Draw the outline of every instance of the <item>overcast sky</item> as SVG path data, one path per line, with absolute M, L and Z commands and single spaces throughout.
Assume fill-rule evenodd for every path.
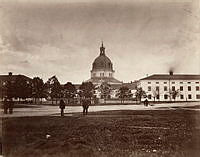
M 76 83 L 80 83 L 90 78 L 90 71 L 92 67 L 92 63 L 99 54 L 99 49 L 102 39 L 106 48 L 106 54 L 113 62 L 115 73 L 115 78 L 121 81 L 128 82 L 134 80 L 139 79 L 148 75 L 159 73 L 167 73 L 171 67 L 175 73 L 187 73 L 200 74 L 200 57 L 198 43 L 200 46 L 200 34 L 199 25 L 200 13 L 198 9 L 199 5 L 199 0 L 121 0 L 116 1 L 80 0 L 51 0 L 47 1 L 37 0 L 0 0 L 0 74 L 7 74 L 10 70 L 15 74 L 23 74 L 31 77 L 38 76 L 42 78 L 46 81 L 51 76 L 56 75 L 61 83 L 65 83 L 69 81 Z

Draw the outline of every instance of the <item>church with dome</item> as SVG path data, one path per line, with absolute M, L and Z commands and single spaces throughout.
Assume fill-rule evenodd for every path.
M 100 52 L 99 56 L 95 59 L 92 65 L 91 76 L 91 78 L 86 82 L 92 82 L 94 84 L 99 84 L 103 82 L 107 82 L 108 84 L 113 85 L 118 84 L 118 85 L 122 84 L 122 82 L 114 78 L 114 74 L 115 72 L 113 68 L 113 64 L 110 59 L 106 56 L 105 49 L 105 48 L 102 41 L 102 44 L 100 48 Z

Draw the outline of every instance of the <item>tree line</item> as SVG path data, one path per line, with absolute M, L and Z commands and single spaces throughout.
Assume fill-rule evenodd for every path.
M 44 82 L 41 78 L 37 77 L 35 77 L 30 81 L 26 81 L 28 80 L 23 77 L 19 76 L 14 80 L 8 80 L 3 87 L 4 95 L 4 97 L 10 98 L 14 98 L 19 100 L 25 100 L 28 98 L 32 98 L 35 104 L 38 100 L 41 104 L 43 98 L 49 99 L 53 102 L 57 102 L 60 98 L 65 98 L 69 101 L 68 103 L 76 97 L 85 98 L 95 98 L 95 91 L 98 91 L 100 94 L 100 98 L 104 99 L 104 103 L 106 103 L 106 100 L 110 98 L 113 89 L 112 89 L 111 85 L 105 82 L 101 83 L 99 86 L 95 86 L 90 82 L 84 82 L 80 85 L 78 89 L 70 82 L 65 83 L 67 84 L 61 85 L 56 76 L 51 76 L 53 77 L 49 78 L 47 82 Z M 133 96 L 130 89 L 126 86 L 122 86 L 117 90 L 116 97 L 120 99 L 122 104 L 126 99 L 131 99 Z M 138 88 L 135 94 L 137 100 L 141 101 L 141 99 L 145 94 L 145 92 L 141 89 L 143 88 Z

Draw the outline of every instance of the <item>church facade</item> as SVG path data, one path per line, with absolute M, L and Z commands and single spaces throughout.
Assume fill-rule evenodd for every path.
M 102 41 L 102 44 L 100 48 L 100 53 L 98 57 L 96 58 L 92 64 L 91 77 L 87 82 L 91 82 L 95 85 L 99 84 L 103 82 L 106 82 L 111 85 L 118 85 L 122 84 L 122 82 L 114 78 L 114 74 L 115 72 L 113 68 L 113 64 L 110 59 L 106 56 L 105 49 L 105 48 Z

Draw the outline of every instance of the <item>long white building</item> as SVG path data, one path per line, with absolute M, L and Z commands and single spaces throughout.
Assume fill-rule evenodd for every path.
M 174 101 L 174 100 L 171 93 L 174 91 L 178 91 L 179 94 L 177 96 L 175 100 L 178 101 L 200 101 L 200 75 L 191 75 L 173 74 L 171 71 L 170 74 L 166 74 L 152 75 L 139 80 L 139 84 L 146 93 L 149 101 Z

